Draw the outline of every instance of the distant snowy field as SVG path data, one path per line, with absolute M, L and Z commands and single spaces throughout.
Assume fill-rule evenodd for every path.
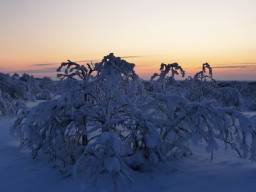
M 205 192 L 255 192 L 256 188 L 256 162 L 253 162 L 239 158 L 235 152 L 230 150 L 227 151 L 219 150 L 215 155 L 212 163 L 210 163 L 210 155 L 205 152 L 205 146 L 202 145 L 192 146 L 193 155 L 176 160 L 171 160 L 166 162 L 155 168 L 155 172 L 149 173 L 130 171 L 129 174 L 133 181 L 132 191 L 137 192 L 145 191 L 172 192 L 202 191 Z M 31 152 L 19 148 L 19 142 L 10 136 L 10 129 L 15 119 L 10 117 L 0 118 L 0 192 L 26 192 L 30 191 L 43 192 L 54 192 L 59 191 L 66 192 L 109 191 L 113 191 L 112 186 L 107 184 L 108 178 L 96 188 L 86 183 L 86 177 L 80 175 L 75 179 L 71 177 L 62 178 L 58 170 L 52 168 L 46 159 L 33 160 L 31 157 Z M 123 191 L 130 191 L 129 186 L 118 186 Z M 247 115 L 253 116 L 256 113 L 248 113 Z M 29 106 L 33 106 L 32 102 Z

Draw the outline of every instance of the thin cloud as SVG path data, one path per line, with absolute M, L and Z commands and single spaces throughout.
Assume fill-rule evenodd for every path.
M 58 62 L 60 63 L 52 63 L 38 64 L 33 64 L 29 66 L 46 66 L 55 65 L 59 65 L 63 62 Z M 73 61 L 76 62 L 95 62 L 100 60 L 81 60 L 79 61 Z
M 134 58 L 141 57 L 143 56 L 123 56 L 120 58 Z
M 79 61 L 73 61 L 76 62 L 94 62 L 92 63 L 97 62 L 102 61 L 100 60 L 81 60 Z
M 243 63 L 228 63 L 224 64 L 226 63 L 220 64 L 213 64 L 216 65 L 231 66 L 229 65 L 233 66 L 242 65 L 246 65 L 251 66 L 252 65 L 256 65 L 256 62 L 252 62 L 246 63 L 247 62 Z
M 213 68 L 256 68 L 256 63 L 255 65 L 251 64 L 253 65 L 233 65 L 219 66 L 213 66 Z
M 256 62 L 251 62 L 253 63 L 238 63 L 236 64 L 241 64 L 252 65 L 256 65 Z
M 158 67 L 159 69 L 159 66 L 157 65 L 151 66 L 153 65 L 145 64 L 136 64 L 136 68 L 139 67 L 152 67 L 150 68 L 154 67 L 152 68 Z
M 47 66 L 61 64 L 61 62 L 57 63 L 50 63 L 36 64 L 32 64 L 29 66 Z M 94 62 L 99 62 L 102 60 L 100 59 L 94 59 L 90 60 L 83 60 L 73 61 L 76 62 L 91 62 L 96 63 Z M 124 56 L 122 57 L 120 58 L 130 58 L 143 57 L 141 56 Z M 1 66 L 0 68 L 1 70 Z
M 44 68 L 42 69 L 29 70 L 15 71 L 10 72 L 12 73 L 43 73 L 56 72 L 56 69 L 58 68 Z
M 33 64 L 29 66 L 46 66 L 59 64 L 61 63 L 46 63 L 44 64 Z

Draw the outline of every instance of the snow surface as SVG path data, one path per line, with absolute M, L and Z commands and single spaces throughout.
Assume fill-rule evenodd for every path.
M 244 115 L 248 117 L 251 117 L 256 116 L 256 112 L 254 111 L 247 111 L 243 112 Z
M 193 155 L 174 160 L 170 160 L 162 164 L 156 168 L 155 172 L 139 172 L 130 170 L 129 174 L 133 181 L 132 191 L 137 192 L 147 191 L 148 192 L 154 191 L 163 192 L 192 192 L 196 191 L 211 192 L 242 192 L 240 191 L 252 192 L 256 192 L 256 163 L 248 160 L 240 159 L 234 151 L 229 150 L 226 152 L 220 149 L 215 155 L 212 163 L 210 163 L 210 154 L 206 153 L 205 145 L 200 144 L 196 146 L 191 143 Z M 10 135 L 10 129 L 15 119 L 7 117 L 0 119 L 0 192 L 27 192 L 31 191 L 42 192 L 59 192 L 100 191 L 113 191 L 113 187 L 109 182 L 109 178 L 105 178 L 105 180 L 99 184 L 97 188 L 93 187 L 86 182 L 86 177 L 82 175 L 78 175 L 75 179 L 71 177 L 63 178 L 57 169 L 54 169 L 46 159 L 32 159 L 30 151 L 19 148 L 19 142 Z M 119 183 L 118 187 L 118 191 L 130 191 L 129 186 Z

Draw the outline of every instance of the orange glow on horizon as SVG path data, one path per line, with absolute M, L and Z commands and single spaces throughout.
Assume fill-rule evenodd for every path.
M 194 2 L 190 0 L 170 1 L 166 0 L 160 1 L 135 0 L 125 1 L 104 0 L 94 1 L 64 1 L 60 3 L 51 0 L 37 1 L 26 1 L 13 0 L 1 2 L 0 11 L 1 15 L 0 20 L 1 27 L 0 46 L 0 71 L 5 72 L 41 70 L 50 72 L 62 62 L 68 59 L 72 61 L 91 60 L 101 60 L 103 56 L 112 52 L 117 56 L 124 57 L 128 61 L 136 64 L 136 72 L 147 77 L 158 71 L 161 63 L 179 63 L 189 76 L 201 70 L 202 63 L 208 62 L 212 66 L 217 77 L 224 80 L 232 78 L 256 80 L 256 74 L 254 66 L 246 66 L 250 63 L 256 64 L 256 27 L 255 23 L 256 17 L 256 0 L 238 0 L 234 1 L 226 0 L 198 0 Z M 36 66 L 33 64 L 47 64 L 47 65 Z M 223 67 L 222 69 L 215 67 Z M 57 63 L 53 65 L 48 64 Z

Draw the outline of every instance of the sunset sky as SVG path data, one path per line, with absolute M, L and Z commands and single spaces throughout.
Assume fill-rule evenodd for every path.
M 136 64 L 136 71 L 143 79 L 148 79 L 154 72 L 158 72 L 160 64 L 178 62 L 184 69 L 187 75 L 192 75 L 201 69 L 201 65 L 206 61 L 212 66 L 215 78 L 221 80 L 256 80 L 256 0 L 0 0 L 0 72 L 10 72 L 31 73 L 36 76 L 41 75 L 52 76 L 56 74 L 55 70 L 60 63 L 68 59 L 83 64 L 81 61 L 100 61 L 104 55 L 111 53 L 124 58 L 128 61 Z

